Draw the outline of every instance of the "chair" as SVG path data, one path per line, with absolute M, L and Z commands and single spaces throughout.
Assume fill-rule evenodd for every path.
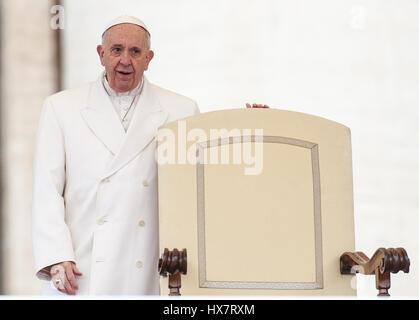
M 237 109 L 205 113 L 168 123 L 159 129 L 157 154 L 158 158 L 159 239 L 161 258 L 159 262 L 162 294 L 177 295 L 187 295 L 356 295 L 354 273 L 375 274 L 379 296 L 387 295 L 390 287 L 390 274 L 400 271 L 409 272 L 410 261 L 404 248 L 379 248 L 370 260 L 363 252 L 355 252 L 351 142 L 349 128 L 330 120 L 302 113 L 273 109 Z

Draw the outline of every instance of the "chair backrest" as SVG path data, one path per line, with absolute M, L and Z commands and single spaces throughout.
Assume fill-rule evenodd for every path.
M 159 243 L 161 252 L 166 248 L 187 249 L 187 274 L 182 277 L 181 295 L 357 295 L 352 276 L 340 275 L 339 258 L 344 251 L 354 251 L 353 193 L 350 130 L 341 124 L 312 115 L 275 109 L 236 109 L 205 113 L 169 123 L 159 129 L 158 139 Z M 161 295 L 167 295 L 167 279 L 161 278 Z

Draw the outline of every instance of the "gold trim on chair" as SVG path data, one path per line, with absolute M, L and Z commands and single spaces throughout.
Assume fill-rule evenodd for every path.
M 262 136 L 248 135 L 250 136 L 232 137 L 205 141 L 196 144 L 198 161 L 196 166 L 197 182 L 197 211 L 198 233 L 198 253 L 199 275 L 199 286 L 203 288 L 254 289 L 295 289 L 299 290 L 310 289 L 323 289 L 323 261 L 321 209 L 320 179 L 319 158 L 319 152 L 317 143 L 292 138 L 276 136 Z M 245 142 L 255 142 L 285 144 L 310 149 L 311 151 L 311 163 L 313 183 L 313 211 L 315 243 L 315 282 L 287 282 L 235 281 L 209 281 L 207 278 L 206 264 L 205 211 L 205 182 L 204 167 L 205 169 L 204 155 L 205 149 L 229 144 L 240 143 Z

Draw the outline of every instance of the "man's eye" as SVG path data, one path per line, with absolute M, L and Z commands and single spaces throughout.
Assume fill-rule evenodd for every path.
M 114 53 L 119 53 L 121 50 L 121 48 L 113 48 L 111 51 Z
M 137 55 L 141 54 L 140 53 L 140 50 L 138 49 L 133 49 L 131 50 L 132 54 Z

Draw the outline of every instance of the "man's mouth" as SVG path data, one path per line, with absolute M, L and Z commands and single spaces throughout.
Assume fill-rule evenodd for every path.
M 129 75 L 133 72 L 119 71 L 117 69 L 117 73 L 121 74 L 122 75 Z

